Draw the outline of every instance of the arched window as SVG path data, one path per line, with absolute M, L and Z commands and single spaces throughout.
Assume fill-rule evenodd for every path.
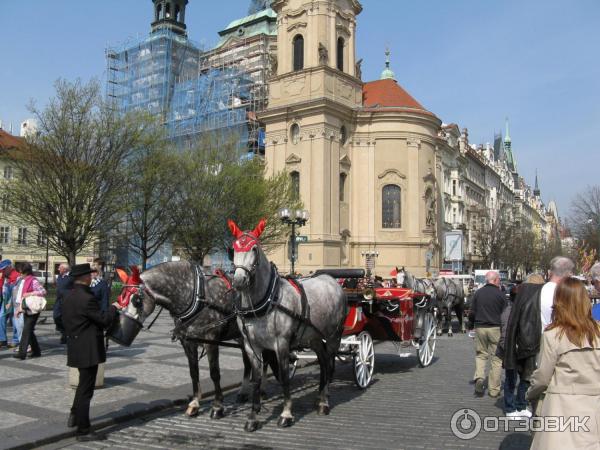
M 166 3 L 165 10 L 165 18 L 167 19 L 171 18 L 171 10 L 170 3 Z
M 382 194 L 382 228 L 401 228 L 401 190 L 399 186 L 390 184 L 383 187 Z
M 342 126 L 340 130 L 340 142 L 343 147 L 346 144 L 348 136 L 347 135 L 347 130 L 345 126 Z
M 163 4 L 158 4 L 156 8 L 156 21 L 157 21 L 161 19 L 162 5 Z
M 180 20 L 180 6 L 178 5 L 176 5 L 175 10 L 175 21 L 179 22 Z
M 344 54 L 345 40 L 341 37 L 339 37 L 337 43 L 337 66 L 338 70 L 343 71 L 344 69 Z
M 294 171 L 290 173 L 292 192 L 294 199 L 298 200 L 300 197 L 300 173 L 296 171 Z
M 346 184 L 347 174 L 343 173 L 341 173 L 339 177 L 339 201 L 341 202 L 345 202 L 346 200 Z
M 304 67 L 304 39 L 302 35 L 296 35 L 293 40 L 293 70 L 296 71 L 302 70 Z
M 291 142 L 295 145 L 299 143 L 300 137 L 300 129 L 299 124 L 295 123 L 291 126 L 290 131 L 290 138 Z

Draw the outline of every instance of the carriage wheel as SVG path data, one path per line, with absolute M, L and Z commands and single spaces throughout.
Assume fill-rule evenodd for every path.
M 426 367 L 431 364 L 434 354 L 436 342 L 436 322 L 432 313 L 427 313 L 424 320 L 423 332 L 424 334 L 419 344 L 417 352 L 420 367 Z
M 356 385 L 362 389 L 366 389 L 372 380 L 374 368 L 375 357 L 373 341 L 371 336 L 367 331 L 363 331 L 358 336 L 358 348 L 354 355 L 354 374 Z
M 289 365 L 289 380 L 292 380 L 295 375 L 297 368 L 298 362 L 298 358 L 295 352 L 294 352 L 290 354 Z

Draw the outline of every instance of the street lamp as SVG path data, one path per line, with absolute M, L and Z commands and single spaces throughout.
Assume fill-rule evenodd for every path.
M 292 210 L 285 207 L 279 210 L 279 218 L 283 223 L 291 226 L 290 245 L 291 275 L 295 274 L 295 260 L 297 259 L 296 242 L 296 227 L 300 227 L 305 225 L 309 219 L 309 212 L 306 210 Z

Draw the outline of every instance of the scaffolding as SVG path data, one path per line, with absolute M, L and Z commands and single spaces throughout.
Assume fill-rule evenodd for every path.
M 266 108 L 268 96 L 267 81 L 270 69 L 270 46 L 273 40 L 263 35 L 240 39 L 207 52 L 203 52 L 189 40 L 168 30 L 160 30 L 152 33 L 148 38 L 116 48 L 109 48 L 106 52 L 108 80 L 106 94 L 120 112 L 145 111 L 160 118 L 161 123 L 166 127 L 168 136 L 180 147 L 191 146 L 201 138 L 203 133 L 211 133 L 220 136 L 236 136 L 240 153 L 264 154 L 264 129 L 257 120 L 257 113 Z

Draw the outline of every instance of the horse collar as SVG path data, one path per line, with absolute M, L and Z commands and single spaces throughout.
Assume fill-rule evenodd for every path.
M 258 304 L 245 308 L 238 309 L 238 314 L 245 316 L 250 315 L 257 317 L 264 315 L 270 311 L 270 306 L 278 302 L 277 296 L 279 284 L 279 277 L 275 265 L 271 263 L 271 276 L 270 276 L 268 288 L 264 296 Z
M 181 323 L 193 317 L 199 313 L 203 305 L 203 301 L 205 297 L 204 274 L 201 268 L 194 264 L 194 268 L 196 276 L 194 280 L 194 286 L 192 300 L 189 306 L 183 313 L 175 315 L 175 316 Z

